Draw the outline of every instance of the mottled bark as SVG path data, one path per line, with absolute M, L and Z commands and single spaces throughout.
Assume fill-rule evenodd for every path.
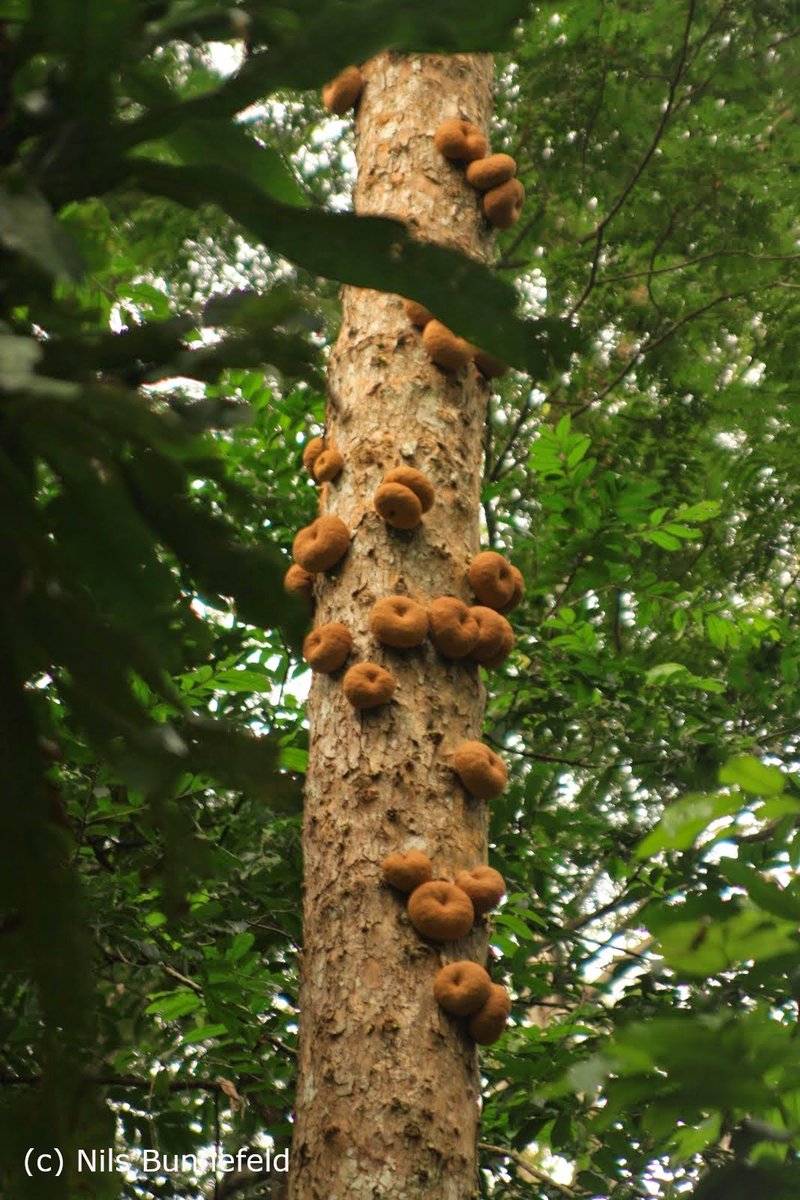
M 417 848 L 430 855 L 441 878 L 486 861 L 487 806 L 467 796 L 452 770 L 453 751 L 463 739 L 480 738 L 485 694 L 475 665 L 441 660 L 429 645 L 403 653 L 382 648 L 369 633 L 370 609 L 378 598 L 399 592 L 424 602 L 446 593 L 470 600 L 465 569 L 479 547 L 479 495 L 487 387 L 473 366 L 453 376 L 431 365 L 396 296 L 345 287 L 342 328 L 330 362 L 326 437 L 343 452 L 346 466 L 338 480 L 322 488 L 321 511 L 340 515 L 353 533 L 350 551 L 338 570 L 317 580 L 316 622 L 343 621 L 354 633 L 353 661 L 371 660 L 390 668 L 398 682 L 391 705 L 359 716 L 342 696 L 341 673 L 315 678 L 309 704 L 311 745 L 305 814 L 305 929 L 297 1115 L 290 1190 L 292 1200 L 465 1200 L 475 1192 L 479 1095 L 476 1050 L 461 1024 L 437 1009 L 432 981 L 442 963 L 465 957 L 486 961 L 485 927 L 458 943 L 438 946 L 423 940 L 408 923 L 402 898 L 381 883 L 379 865 L 385 854 Z M 492 68 L 489 56 L 414 57 L 384 54 L 365 65 L 366 84 L 356 119 L 358 174 L 355 211 L 398 217 L 423 238 L 451 245 L 486 260 L 489 244 L 477 194 L 435 150 L 432 137 L 440 121 L 457 115 L 488 129 Z M 406 533 L 388 529 L 373 510 L 372 498 L 386 471 L 404 463 L 427 472 L 437 489 L 436 502 L 419 529 Z

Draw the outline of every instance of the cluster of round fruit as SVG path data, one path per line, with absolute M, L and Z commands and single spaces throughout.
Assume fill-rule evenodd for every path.
M 517 163 L 511 156 L 504 153 L 488 154 L 487 140 L 477 126 L 465 120 L 448 119 L 439 126 L 434 136 L 434 146 L 448 161 L 466 163 L 466 179 L 482 196 L 483 212 L 489 222 L 497 228 L 510 228 L 519 218 L 525 198 L 524 186 L 516 177 Z
M 439 654 L 450 659 L 467 658 L 489 669 L 501 666 L 514 647 L 514 632 L 503 614 L 514 608 L 521 598 L 524 586 L 521 573 L 500 555 L 490 551 L 479 554 L 470 565 L 468 578 L 479 604 L 470 606 L 453 595 L 440 596 L 426 605 L 407 595 L 391 595 L 378 600 L 371 611 L 370 629 L 380 643 L 398 651 L 419 647 L 429 638 Z M 320 517 L 295 537 L 294 548 L 296 562 L 287 574 L 286 585 L 289 591 L 310 589 L 315 574 L 337 564 L 349 546 L 348 530 L 338 517 Z M 407 530 L 417 527 L 434 502 L 434 490 L 426 474 L 405 465 L 388 472 L 374 497 L 375 509 L 392 527 Z M 344 665 L 352 647 L 352 636 L 342 622 L 330 622 L 309 632 L 302 651 L 312 670 L 330 674 Z M 389 701 L 395 690 L 392 673 L 372 663 L 362 663 L 350 668 L 344 680 L 345 694 L 357 708 L 372 708 Z
M 465 176 L 468 183 L 480 193 L 483 213 L 490 224 L 501 229 L 510 228 L 519 218 L 525 198 L 524 186 L 516 177 L 517 165 L 513 157 L 505 153 L 490 154 L 487 139 L 478 127 L 469 121 L 453 118 L 440 123 L 434 136 L 435 149 L 451 163 L 466 164 Z M 460 370 L 472 360 L 486 379 L 502 376 L 509 369 L 503 362 L 455 334 L 423 306 L 413 301 L 405 301 L 406 312 L 413 325 L 422 329 L 422 342 L 432 362 L 446 371 Z M 323 103 L 332 112 L 341 116 L 357 103 L 364 85 L 362 73 L 357 66 L 350 66 L 322 88 Z
M 408 919 L 419 934 L 434 942 L 454 941 L 467 935 L 474 924 L 498 904 L 506 890 L 503 876 L 491 867 L 481 866 L 457 872 L 453 882 L 433 878 L 433 864 L 428 856 L 415 849 L 402 854 L 396 853 L 386 857 L 381 865 L 384 881 L 407 896 Z M 460 960 L 443 966 L 434 979 L 434 995 L 441 1007 L 452 1015 L 469 1017 L 469 1033 L 479 1044 L 492 1044 L 502 1035 L 511 1008 L 506 988 L 492 982 L 485 968 L 470 960 Z
M 496 227 L 503 229 L 511 227 L 519 218 L 525 195 L 523 185 L 516 177 L 517 165 L 511 156 L 504 153 L 488 154 L 488 142 L 481 130 L 471 122 L 453 117 L 441 123 L 434 134 L 434 146 L 448 161 L 466 163 L 466 180 L 483 195 L 482 206 L 487 220 Z M 357 66 L 351 65 L 322 88 L 323 102 L 327 109 L 337 115 L 342 115 L 357 103 L 364 86 L 363 75 Z
M 452 332 L 444 323 L 433 317 L 430 311 L 418 302 L 406 299 L 404 303 L 405 312 L 412 324 L 422 330 L 422 344 L 428 356 L 434 364 L 447 371 L 457 371 L 467 366 L 469 362 L 473 361 L 483 377 L 489 379 L 501 377 L 508 371 L 507 366 L 499 359 Z

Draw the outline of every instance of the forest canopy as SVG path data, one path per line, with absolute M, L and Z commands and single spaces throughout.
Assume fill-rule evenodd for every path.
M 484 738 L 509 764 L 510 788 L 492 805 L 491 860 L 510 885 L 490 936 L 515 1003 L 508 1033 L 484 1055 L 481 1194 L 491 1198 L 792 1197 L 800 1184 L 798 773 L 800 412 L 797 376 L 800 12 L 796 3 L 731 0 L 438 3 L 156 0 L 0 0 L 0 751 L 4 837 L 0 841 L 0 1179 L 8 1195 L 68 1196 L 65 1180 L 28 1180 L 22 1166 L 28 1146 L 155 1148 L 169 1155 L 290 1142 L 296 1052 L 302 783 L 307 764 L 305 618 L 280 587 L 295 530 L 316 513 L 301 444 L 322 427 L 325 361 L 337 331 L 341 282 L 412 297 L 515 368 L 495 385 L 485 439 L 483 539 L 524 571 L 527 595 L 515 614 L 516 650 L 492 680 Z M 351 123 L 324 112 L 318 88 L 338 70 L 386 48 L 402 53 L 495 52 L 495 148 L 515 155 L 528 197 L 522 222 L 501 236 L 493 268 L 415 240 L 398 222 L 353 216 Z M 217 1183 L 204 1169 L 163 1178 L 94 1174 L 81 1182 L 95 1198 L 225 1197 L 263 1180 Z

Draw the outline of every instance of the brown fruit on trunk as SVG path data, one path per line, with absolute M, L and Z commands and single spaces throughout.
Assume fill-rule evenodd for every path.
M 524 188 L 520 181 L 514 178 L 484 194 L 483 203 L 484 212 L 487 218 L 496 228 L 505 229 L 509 228 L 515 224 L 521 213 L 525 196 Z
M 402 483 L 383 483 L 377 490 L 374 497 L 375 509 L 386 523 L 397 529 L 406 530 L 414 529 L 420 524 L 422 516 L 422 505 L 414 492 Z
M 428 476 L 418 469 L 406 465 L 391 469 L 384 478 L 384 483 L 399 483 L 409 488 L 419 500 L 424 514 L 432 508 L 435 496 L 434 488 Z
M 313 574 L 294 562 L 285 573 L 283 581 L 284 591 L 291 596 L 302 598 L 309 603 L 313 603 Z
M 497 984 L 492 984 L 489 996 L 482 1008 L 478 1010 L 469 1022 L 469 1032 L 475 1042 L 482 1045 L 490 1045 L 497 1041 L 504 1031 L 511 1008 L 510 998 L 505 988 Z
M 432 601 L 428 610 L 430 638 L 436 650 L 446 658 L 462 658 L 470 654 L 478 642 L 479 634 L 479 627 L 468 606 L 454 596 L 443 596 Z
M 313 463 L 312 474 L 315 480 L 320 483 L 331 481 L 339 475 L 344 465 L 343 455 L 334 447 L 321 452 Z
M 299 531 L 293 542 L 293 551 L 296 562 L 307 571 L 316 573 L 328 570 L 337 564 L 348 550 L 350 541 L 348 528 L 339 517 L 334 515 L 326 515 L 318 518 L 310 525 Z
M 504 762 L 491 748 L 480 742 L 474 741 L 465 741 L 457 748 L 454 758 L 454 768 L 465 788 L 477 799 L 490 800 L 501 794 L 507 784 L 507 770 Z
M 340 622 L 330 622 L 310 631 L 303 642 L 303 656 L 313 670 L 323 673 L 330 673 L 340 668 L 344 663 L 352 647 L 352 636 L 348 628 Z
M 469 162 L 485 157 L 488 147 L 486 139 L 478 127 L 467 121 L 456 119 L 450 119 L 445 121 L 438 127 L 434 136 L 435 148 L 448 160 Z
M 423 884 L 432 880 L 433 872 L 433 865 L 429 857 L 420 851 L 412 850 L 404 854 L 396 853 L 386 856 L 381 865 L 382 874 L 387 883 L 401 892 L 410 893 Z
M 524 594 L 525 588 L 524 580 L 522 574 L 516 566 L 511 565 L 511 571 L 514 584 L 513 592 L 510 601 L 497 610 L 503 614 L 506 614 L 518 606 Z
M 486 970 L 478 964 L 467 959 L 449 964 L 441 968 L 434 981 L 434 995 L 440 1006 L 449 1013 L 456 1016 L 468 1016 L 477 1012 L 486 1004 L 491 992 L 491 980 Z
M 508 373 L 509 367 L 499 359 L 485 351 L 476 348 L 474 352 L 474 360 L 477 367 L 483 376 L 488 379 L 501 377 Z
M 413 926 L 422 935 L 436 941 L 457 940 L 468 933 L 474 923 L 474 912 L 470 898 L 458 887 L 444 881 L 431 881 L 420 886 L 411 893 L 408 903 L 408 915 Z
M 307 442 L 304 447 L 302 457 L 303 465 L 309 473 L 313 474 L 313 466 L 317 459 L 324 449 L 324 440 L 320 437 L 314 437 Z
M 424 328 L 433 317 L 429 310 L 419 303 L 405 298 L 404 303 L 404 309 L 406 314 L 413 325 L 420 328 Z
M 516 176 L 517 163 L 510 155 L 503 153 L 498 153 L 470 163 L 466 171 L 467 181 L 478 190 L 487 191 L 500 186 Z
M 431 319 L 424 328 L 422 336 L 423 345 L 431 360 L 438 366 L 446 370 L 458 370 L 466 366 L 472 358 L 473 348 L 469 342 L 456 335 L 437 319 Z
M 472 561 L 469 568 L 469 583 L 481 605 L 500 610 L 512 603 L 517 585 L 517 579 L 512 566 L 503 556 L 494 551 L 482 551 Z
M 477 643 L 470 652 L 471 659 L 487 667 L 498 667 L 505 661 L 513 648 L 515 640 L 513 630 L 507 619 L 494 609 L 483 606 L 474 606 L 469 609 L 478 626 L 479 634 Z
M 324 105 L 328 110 L 337 115 L 342 115 L 354 106 L 360 95 L 363 88 L 363 78 L 361 72 L 357 66 L 349 66 L 333 79 L 324 85 L 322 89 L 322 97 Z
M 482 915 L 494 908 L 502 898 L 506 889 L 504 880 L 501 874 L 493 868 L 483 865 L 472 869 L 458 872 L 455 878 L 455 884 L 460 887 L 470 896 L 476 916 Z
M 424 606 L 404 596 L 389 596 L 378 600 L 373 607 L 370 618 L 370 628 L 374 635 L 384 644 L 396 649 L 407 649 L 421 645 L 428 635 L 429 623 L 428 613 Z
M 363 662 L 350 667 L 344 676 L 343 689 L 347 700 L 356 708 L 360 710 L 372 709 L 390 701 L 394 693 L 396 684 L 393 675 L 389 671 L 375 663 Z

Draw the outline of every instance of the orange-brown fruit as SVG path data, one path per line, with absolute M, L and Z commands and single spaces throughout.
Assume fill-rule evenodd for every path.
M 324 450 L 324 443 L 322 437 L 314 437 L 307 442 L 304 447 L 302 457 L 303 465 L 310 474 L 313 474 L 313 468 L 316 461 L 319 456 Z
M 511 568 L 512 577 L 514 581 L 514 589 L 511 598 L 508 603 L 497 610 L 504 614 L 508 613 L 518 606 L 524 594 L 525 588 L 524 580 L 522 575 L 518 568 L 512 565 Z
M 485 351 L 476 348 L 474 352 L 474 360 L 478 369 L 485 378 L 497 378 L 506 374 L 509 369 L 507 365 L 497 358 Z
M 422 851 L 412 850 L 404 854 L 396 853 L 387 856 L 380 865 L 385 881 L 393 887 L 404 893 L 410 893 L 423 884 L 429 882 L 433 875 L 433 865 L 430 859 Z
M 450 160 L 470 162 L 485 157 L 488 147 L 486 139 L 478 127 L 467 121 L 456 119 L 450 119 L 443 122 L 438 128 L 434 136 L 435 147 L 443 156 Z
M 412 324 L 420 328 L 424 328 L 433 317 L 429 310 L 419 303 L 405 298 L 404 303 L 404 308 L 405 312 Z
M 290 596 L 301 597 L 309 602 L 313 602 L 313 575 L 294 562 L 285 573 L 283 582 L 284 590 Z
M 501 555 L 494 551 L 482 551 L 472 561 L 469 568 L 469 583 L 481 605 L 500 610 L 513 601 L 517 581 L 512 565 Z
M 349 549 L 349 532 L 346 525 L 337 515 L 320 516 L 310 525 L 300 530 L 295 537 L 293 544 L 293 552 L 296 562 L 307 571 L 314 573 L 325 571 L 336 565 Z
M 332 622 L 319 626 L 308 633 L 303 644 L 303 655 L 313 670 L 323 673 L 330 673 L 340 668 L 344 663 L 352 647 L 352 636 L 348 628 L 340 622 Z
M 427 636 L 429 625 L 428 613 L 424 606 L 404 596 L 388 596 L 377 601 L 373 607 L 370 619 L 370 626 L 373 633 L 381 643 L 397 649 L 405 649 L 421 645 Z
M 438 366 L 447 370 L 457 370 L 466 366 L 473 354 L 473 348 L 469 342 L 456 335 L 438 320 L 433 319 L 425 325 L 422 336 L 423 345 L 431 360 Z
M 420 502 L 423 514 L 428 512 L 433 505 L 435 494 L 433 486 L 429 478 L 421 471 L 415 468 L 407 466 L 400 466 L 389 471 L 384 478 L 384 483 L 398 483 L 402 484 L 414 492 Z
M 315 480 L 320 483 L 333 480 L 339 475 L 344 465 L 344 458 L 340 451 L 334 448 L 330 448 L 321 452 L 314 461 L 311 472 Z
M 454 755 L 454 768 L 465 788 L 475 797 L 482 800 L 490 800 L 501 794 L 507 784 L 507 770 L 504 762 L 491 748 L 480 742 L 467 740 L 459 745 Z
M 479 637 L 479 627 L 468 606 L 454 596 L 442 596 L 431 602 L 428 612 L 430 631 L 430 638 L 435 648 L 441 655 L 451 658 L 462 658 L 469 654 L 477 644 Z
M 485 1003 L 472 1017 L 469 1023 L 469 1032 L 475 1042 L 481 1045 L 490 1045 L 497 1041 L 504 1031 L 511 1008 L 510 998 L 505 988 L 497 984 L 491 984 L 489 996 Z
M 497 187 L 492 189 L 484 194 L 483 203 L 484 214 L 493 226 L 502 229 L 507 229 L 514 225 L 520 216 L 525 196 L 524 187 L 518 179 L 514 178 Z
M 492 608 L 481 606 L 473 606 L 469 611 L 477 623 L 479 632 L 478 641 L 470 652 L 471 659 L 487 667 L 500 666 L 506 659 L 513 648 L 515 640 L 513 630 L 506 618 Z
M 389 671 L 375 663 L 361 662 L 349 668 L 344 677 L 343 686 L 345 697 L 356 708 L 360 710 L 375 708 L 390 701 L 394 693 L 396 684 L 394 677 Z
M 455 879 L 455 884 L 460 887 L 470 896 L 476 916 L 480 916 L 489 911 L 497 905 L 505 893 L 505 881 L 499 872 L 488 866 L 479 866 L 470 870 L 463 870 L 457 873 Z
M 420 523 L 422 516 L 422 506 L 416 494 L 402 483 L 382 483 L 374 495 L 374 504 L 377 511 L 386 523 L 397 529 L 408 530 L 416 528 Z
M 324 85 L 322 89 L 322 97 L 324 105 L 328 110 L 337 115 L 342 115 L 354 106 L 360 95 L 363 88 L 363 78 L 361 72 L 357 66 L 349 66 L 331 81 Z
M 514 159 L 510 155 L 503 153 L 497 153 L 470 163 L 466 170 L 467 181 L 478 190 L 484 192 L 498 187 L 510 180 L 516 175 L 517 165 Z
M 465 935 L 473 925 L 474 912 L 470 898 L 459 887 L 444 881 L 432 881 L 421 885 L 411 893 L 408 903 L 409 919 L 416 930 L 424 936 L 438 941 L 455 940 Z
M 478 964 L 467 959 L 449 964 L 441 968 L 434 981 L 434 996 L 441 1007 L 447 1012 L 457 1016 L 467 1016 L 476 1013 L 488 1000 L 491 990 L 491 980 L 486 970 Z

